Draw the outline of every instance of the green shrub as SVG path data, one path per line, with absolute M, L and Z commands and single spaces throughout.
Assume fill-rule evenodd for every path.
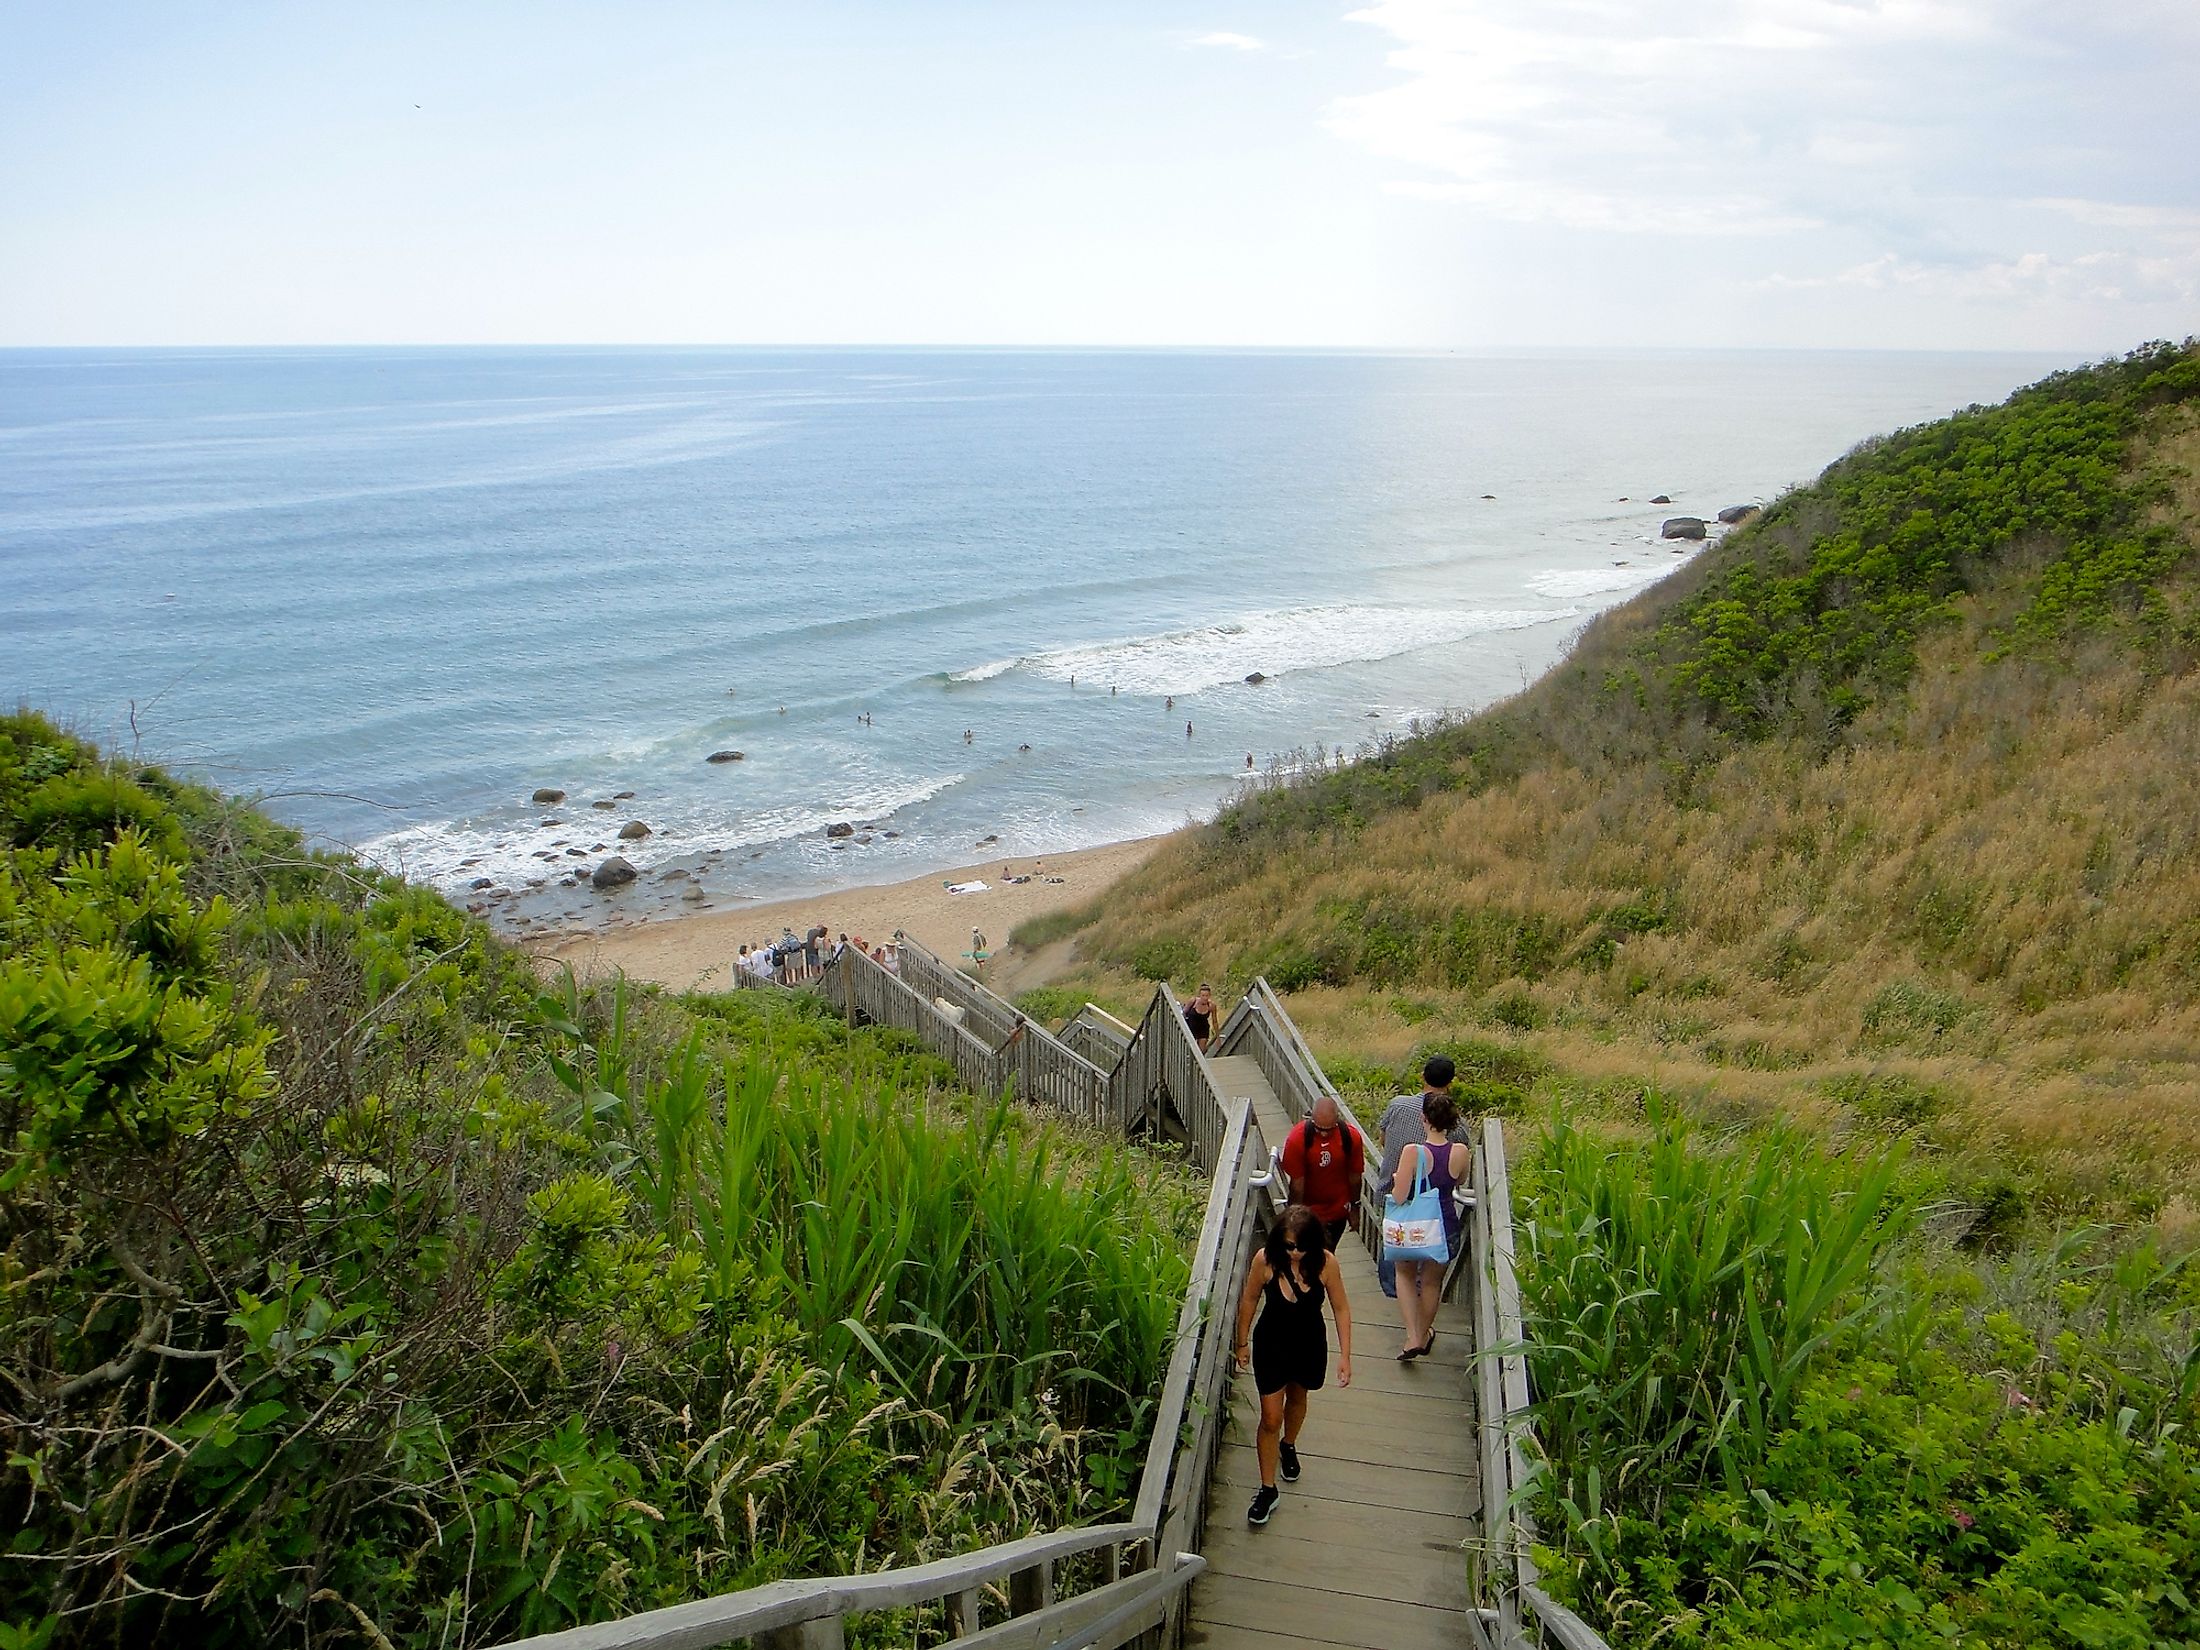
M 1085 907 L 1040 914 L 1014 926 L 1010 934 L 1011 945 L 1024 950 L 1036 950 L 1077 933 L 1097 922 L 1103 908 L 1096 903 Z
M 1053 1026 L 1058 1026 L 1072 1017 L 1084 1007 L 1086 999 L 1083 993 L 1066 987 L 1040 986 L 1019 993 L 1014 999 L 1015 1006 L 1032 1019 Z
M 1131 954 L 1131 968 L 1139 977 L 1158 982 L 1174 981 L 1187 984 L 1199 965 L 1199 950 L 1190 939 L 1179 936 L 1158 936 L 1142 942 Z
M 1914 1034 L 1934 1038 L 1953 1029 L 1972 1013 L 1972 1005 L 1957 992 L 1939 989 L 1919 979 L 1901 979 L 1882 987 L 1868 1002 L 1861 1017 L 1864 1033 L 1895 1041 Z
M 1900 1074 L 1856 1073 L 1832 1079 L 1824 1086 L 1828 1097 L 1866 1120 L 1898 1131 L 1919 1128 L 1941 1114 L 1947 1107 L 1947 1097 L 1939 1090 Z

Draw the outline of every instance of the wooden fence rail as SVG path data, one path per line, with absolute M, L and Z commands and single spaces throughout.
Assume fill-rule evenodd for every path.
M 747 1639 L 771 1650 L 842 1650 L 848 1616 L 918 1606 L 936 1608 L 943 1635 L 930 1642 L 960 1650 L 1173 1650 L 1183 1636 L 1213 1467 L 1222 1442 L 1236 1298 L 1283 1189 L 1269 1170 L 1274 1154 L 1245 1100 L 1225 1101 L 1171 988 L 1159 985 L 1135 1029 L 1087 1004 L 1057 1037 L 921 947 L 904 946 L 899 977 L 852 947 L 822 968 L 815 987 L 851 1020 L 907 1029 L 954 1064 L 959 1080 L 976 1093 L 1003 1092 L 1086 1121 L 1180 1129 L 1211 1181 L 1129 1520 L 1030 1536 L 952 1558 L 862 1575 L 784 1582 L 516 1642 L 530 1650 L 705 1650 Z M 1538 1586 L 1526 1499 L 1529 1398 L 1502 1127 L 1483 1122 L 1469 1197 L 1468 1252 L 1458 1271 L 1469 1279 L 1484 1536 L 1470 1560 L 1471 1632 L 1490 1650 L 1610 1650 L 1605 1640 Z M 1257 979 L 1213 1037 L 1216 1056 L 1250 1054 L 1293 1118 L 1326 1096 L 1354 1120 L 1266 981 Z M 1380 1255 L 1378 1152 L 1371 1149 L 1362 1201 L 1361 1239 Z M 1070 1597 L 1056 1596 L 1074 1558 L 1089 1572 L 1095 1554 L 1105 1579 Z

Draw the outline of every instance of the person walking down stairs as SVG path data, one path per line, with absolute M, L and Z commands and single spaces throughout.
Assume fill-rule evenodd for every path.
M 1273 1224 L 1262 1252 L 1253 1259 L 1239 1307 L 1235 1341 L 1236 1368 L 1252 1370 L 1261 1401 L 1257 1448 L 1261 1485 L 1248 1510 L 1249 1524 L 1267 1524 L 1280 1498 L 1278 1476 L 1290 1483 L 1302 1475 L 1295 1444 L 1306 1417 L 1309 1394 L 1325 1384 L 1328 1349 L 1322 1310 L 1325 1300 L 1337 1322 L 1339 1352 L 1337 1370 L 1339 1387 L 1351 1386 L 1352 1321 L 1340 1263 L 1328 1244 L 1320 1219 L 1304 1205 L 1292 1205 Z

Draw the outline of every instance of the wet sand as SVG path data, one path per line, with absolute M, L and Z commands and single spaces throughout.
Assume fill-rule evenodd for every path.
M 969 949 L 973 926 L 985 933 L 991 950 L 1005 951 L 1012 928 L 1031 918 L 1084 905 L 1148 858 L 1166 838 L 1152 837 L 1028 859 L 994 859 L 889 885 L 848 888 L 787 900 L 650 920 L 616 932 L 563 936 L 527 946 L 539 958 L 570 963 L 583 974 L 618 972 L 675 988 L 725 989 L 731 984 L 730 965 L 743 944 L 756 945 L 822 923 L 832 932 L 882 944 L 899 928 L 947 960 L 958 963 Z M 944 884 L 979 880 L 989 884 L 983 893 L 949 894 Z M 1011 885 L 1003 879 L 1009 871 L 1032 880 Z

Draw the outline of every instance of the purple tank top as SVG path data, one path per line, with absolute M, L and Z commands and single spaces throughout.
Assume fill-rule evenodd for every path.
M 1443 1215 L 1447 1230 L 1456 1233 L 1460 1217 L 1453 1197 L 1460 1180 L 1449 1171 L 1450 1143 L 1440 1152 L 1423 1141 L 1417 1149 L 1427 1155 L 1419 1160 L 1426 1165 L 1427 1183 L 1441 1194 Z

